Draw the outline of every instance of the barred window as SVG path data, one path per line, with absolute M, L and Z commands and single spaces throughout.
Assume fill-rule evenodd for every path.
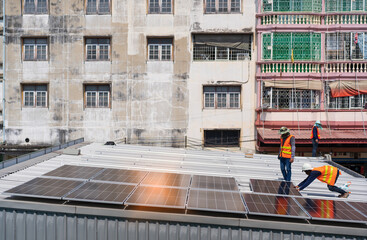
M 240 130 L 217 129 L 215 130 L 204 130 L 204 143 L 206 147 L 210 146 L 229 147 L 239 147 L 240 145 Z
M 48 43 L 47 38 L 24 38 L 23 41 L 23 59 L 26 61 L 47 61 L 48 52 Z
M 110 39 L 106 38 L 87 38 L 85 42 L 86 42 L 86 60 L 91 61 L 95 60 L 98 61 L 109 61 L 110 59 L 110 51 L 111 53 L 110 44 Z
M 194 35 L 194 42 L 193 61 L 235 61 L 240 60 L 251 59 L 251 44 L 252 40 L 250 35 L 220 35 L 202 34 Z
M 241 86 L 204 86 L 203 88 L 204 100 L 204 108 L 220 108 L 224 109 L 229 108 L 240 108 L 240 106 Z
M 23 96 L 22 98 L 23 104 L 21 104 L 25 107 L 47 107 L 47 92 L 48 92 L 46 84 L 40 85 L 28 85 L 28 84 L 22 86 L 22 92 Z
M 23 3 L 24 8 L 23 9 L 24 14 L 47 14 L 48 12 L 48 0 L 24 0 Z
M 322 1 L 320 0 L 262 0 L 262 11 L 265 12 L 271 11 L 278 12 L 321 12 L 322 8 Z
M 367 11 L 367 4 L 364 4 L 364 0 L 325 0 L 326 10 L 326 12 L 340 12 L 359 11 Z
M 329 109 L 357 109 L 366 108 L 367 104 L 367 94 L 360 94 L 355 96 L 337 97 L 332 97 L 330 88 L 327 83 L 326 88 L 327 88 L 326 95 L 327 105 Z
M 172 1 L 174 0 L 149 0 L 148 6 L 149 4 L 149 8 L 148 12 L 152 14 L 160 14 L 158 13 L 164 14 L 168 14 L 172 13 Z
M 86 0 L 86 10 L 87 14 L 110 14 L 111 10 L 111 0 Z
M 326 33 L 326 56 L 327 60 L 363 60 L 367 59 L 367 32 L 356 32 L 342 33 L 338 32 L 336 33 Z
M 320 109 L 320 91 L 316 90 L 312 90 L 306 89 L 307 90 L 299 89 L 285 89 L 269 87 L 264 87 L 262 93 L 262 108 L 283 109 Z
M 173 39 L 171 38 L 148 38 L 148 59 L 150 60 L 165 61 L 169 61 L 173 60 Z
M 85 85 L 85 107 L 88 108 L 109 108 L 110 106 L 110 85 L 104 84 L 100 84 L 102 85 Z
M 205 0 L 205 13 L 237 13 L 241 12 L 241 0 Z

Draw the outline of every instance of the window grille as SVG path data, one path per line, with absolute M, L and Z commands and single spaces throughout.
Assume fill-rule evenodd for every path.
M 172 13 L 172 0 L 149 0 L 149 13 L 154 14 L 163 13 L 168 14 Z
M 150 60 L 165 61 L 169 61 L 173 60 L 173 50 L 172 52 L 173 46 L 172 47 L 173 42 L 173 38 L 148 38 L 148 59 Z
M 47 59 L 47 47 L 48 49 L 47 42 L 47 38 L 24 38 L 23 41 L 24 61 L 30 61 L 34 60 L 39 61 L 46 61 Z
M 85 88 L 85 98 L 86 102 L 85 103 L 85 107 L 90 108 L 106 108 L 110 107 L 110 86 L 108 85 L 86 85 Z
M 325 0 L 326 10 L 326 12 L 341 12 L 360 11 L 367 11 L 367 4 L 365 1 L 366 0 Z
M 104 38 L 87 38 L 85 42 L 86 42 L 86 60 L 93 61 L 93 60 L 102 61 L 106 61 L 110 60 L 110 39 Z
M 358 109 L 365 108 L 367 105 L 367 94 L 361 94 L 356 96 L 338 97 L 334 98 L 332 97 L 330 88 L 327 84 L 326 86 L 327 90 L 326 93 L 327 105 L 329 109 Z
M 205 146 L 213 146 L 232 147 L 239 147 L 240 145 L 240 130 L 225 130 L 222 129 L 218 130 L 204 130 L 204 142 Z
M 47 85 L 23 85 L 23 106 L 26 107 L 47 107 Z
M 327 60 L 360 60 L 367 59 L 367 33 L 359 32 L 354 32 L 344 33 L 339 32 L 335 33 L 326 33 L 326 56 Z
M 86 9 L 87 14 L 108 14 L 111 12 L 110 7 L 110 1 L 112 0 L 86 0 L 87 10 Z
M 193 57 L 194 61 L 218 61 L 222 60 L 233 61 L 249 59 L 251 58 L 251 53 L 249 50 L 245 50 L 232 48 L 222 47 L 203 45 L 199 44 L 195 44 L 194 47 L 194 55 Z
M 241 0 L 205 0 L 205 13 L 237 13 L 241 12 Z
M 292 51 L 293 49 L 293 59 L 301 61 L 308 61 L 313 60 L 317 61 L 321 59 L 321 33 L 281 33 L 277 32 L 275 33 L 268 33 L 262 34 L 262 49 L 263 51 L 262 56 L 263 60 L 284 60 L 291 61 Z
M 24 14 L 47 14 L 48 12 L 48 0 L 24 0 Z
M 263 12 L 271 11 L 276 12 L 321 12 L 322 8 L 322 1 L 320 0 L 262 0 L 262 8 Z
M 225 86 L 227 87 L 219 86 L 204 86 L 203 90 L 204 94 L 204 108 L 220 108 L 224 109 L 229 108 L 240 108 L 240 104 L 241 88 L 240 86 Z
M 268 87 L 263 87 L 262 96 L 262 108 L 283 109 L 320 109 L 320 91 L 316 90 L 287 89 L 283 89 Z

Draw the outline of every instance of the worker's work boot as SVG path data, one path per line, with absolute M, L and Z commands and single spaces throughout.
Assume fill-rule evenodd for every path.
M 348 198 L 348 197 L 350 193 L 351 192 L 347 192 L 345 193 L 340 195 L 339 197 L 342 198 Z

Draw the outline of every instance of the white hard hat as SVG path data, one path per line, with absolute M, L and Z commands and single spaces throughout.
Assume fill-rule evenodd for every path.
M 311 165 L 312 164 L 306 163 L 304 163 L 302 167 L 302 171 L 312 170 L 313 169 Z
M 317 120 L 315 123 L 315 124 L 322 125 L 320 121 L 321 120 Z

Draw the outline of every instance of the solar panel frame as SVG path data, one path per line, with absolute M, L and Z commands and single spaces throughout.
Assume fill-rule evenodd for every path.
M 135 189 L 135 185 L 124 184 L 114 183 L 92 182 L 88 182 L 83 185 L 74 191 L 66 195 L 62 198 L 63 200 L 74 201 L 78 201 L 98 203 L 115 204 L 122 205 Z M 111 197 L 117 193 L 119 193 L 119 195 L 113 199 L 115 199 L 119 196 L 123 195 L 119 200 L 115 201 L 111 201 Z M 108 194 L 108 197 L 98 197 L 102 194 Z M 123 191 L 111 191 L 121 187 L 124 189 L 119 188 Z M 86 193 L 88 195 L 83 197 Z M 103 190 L 99 190 L 102 188 Z
M 203 189 L 217 191 L 224 191 L 235 192 L 239 191 L 237 181 L 232 177 L 223 177 L 213 176 L 197 175 L 193 175 L 192 177 L 192 181 L 190 187 L 192 189 Z
M 78 180 L 62 179 L 48 178 L 35 178 L 31 180 L 18 186 L 8 190 L 4 192 L 4 194 L 18 196 L 27 197 L 40 198 L 51 199 L 62 200 L 62 197 L 66 195 L 72 191 L 82 186 L 85 182 L 85 181 Z M 51 193 L 47 195 L 45 194 L 54 191 L 58 191 L 62 193 L 57 195 Z M 23 188 L 26 189 L 23 193 L 20 192 Z M 66 187 L 66 185 L 71 184 L 73 185 L 70 187 Z M 62 189 L 66 189 L 66 191 L 62 191 Z M 45 192 L 44 195 L 40 193 Z M 16 189 L 19 192 L 15 192 Z M 61 186 L 65 186 L 64 188 Z
M 140 183 L 145 177 L 148 173 L 148 171 L 130 170 L 124 169 L 106 168 L 104 171 L 93 177 L 93 178 L 89 180 L 93 182 L 110 183 L 122 183 L 132 185 L 136 185 Z
M 42 176 L 39 177 L 50 178 L 64 179 L 77 180 L 81 179 L 85 180 L 88 180 L 99 174 L 105 170 L 104 168 L 94 167 L 83 166 L 71 165 L 64 165 L 60 167 L 42 175 Z
M 188 199 L 186 208 L 189 210 L 210 211 L 211 212 L 222 212 L 229 213 L 244 214 L 248 213 L 247 209 L 242 200 L 240 192 L 228 191 L 218 191 L 199 189 L 190 189 L 188 196 Z M 237 206 L 234 208 L 226 208 L 226 209 L 218 207 L 216 208 L 211 208 L 207 206 L 212 205 L 213 202 L 217 207 L 218 205 L 218 201 L 219 197 L 217 197 L 218 195 L 222 195 L 223 199 L 227 202 L 227 200 L 226 195 L 231 195 L 232 199 L 232 203 L 238 203 L 244 208 L 241 210 L 236 210 L 239 209 L 237 204 L 233 204 L 235 205 L 231 205 L 227 204 L 227 206 Z M 199 196 L 203 194 L 207 195 L 212 194 L 216 196 L 214 198 L 204 198 Z M 201 207 L 197 205 L 199 205 L 203 204 L 204 202 L 207 207 Z M 236 196 L 238 197 L 237 201 L 232 198 Z M 197 207 L 191 205 L 194 205 L 193 201 L 197 202 L 196 203 Z
M 263 194 L 253 193 L 242 193 L 242 197 L 249 214 L 250 215 L 271 216 L 285 218 L 306 219 L 310 219 L 309 214 L 296 202 L 292 196 L 278 195 Z M 293 214 L 280 214 L 274 213 L 269 210 L 273 210 L 277 211 L 276 206 L 280 206 L 278 211 L 282 211 L 286 210 L 288 213 L 289 211 Z M 290 207 L 290 209 L 285 209 L 284 203 L 282 203 L 282 200 L 285 200 L 287 204 L 287 208 Z M 253 205 L 258 203 L 262 205 L 254 207 Z M 267 210 L 259 211 L 261 207 Z M 261 201 L 256 200 L 261 196 Z M 297 216 L 296 213 L 300 213 Z
M 294 198 L 299 204 L 308 214 L 311 218 L 313 220 L 331 221 L 338 222 L 359 223 L 366 223 L 367 221 L 367 217 L 355 209 L 351 206 L 345 201 L 339 201 L 328 199 L 322 199 L 306 198 L 294 197 Z M 304 201 L 308 201 L 312 202 L 317 201 L 325 201 L 329 203 L 335 203 L 335 205 L 339 205 L 339 211 L 337 210 L 332 214 L 337 214 L 344 215 L 346 211 L 343 210 L 345 209 L 349 210 L 348 212 L 348 216 L 352 216 L 350 215 L 351 211 L 354 215 L 359 217 L 361 219 L 358 219 L 349 217 L 349 219 L 345 218 L 334 218 L 316 217 L 309 211 L 309 207 L 313 209 L 308 202 L 306 207 Z M 321 204 L 325 206 L 328 204 Z
M 302 196 L 302 194 L 298 191 L 296 189 L 292 182 L 273 180 L 254 179 L 250 179 L 250 185 L 253 192 L 258 193 L 272 194 L 276 195 L 291 196 Z
M 188 189 L 190 185 L 191 179 L 191 175 L 187 174 L 169 173 L 153 172 L 149 172 L 141 182 L 140 185 L 143 186 L 155 186 L 173 188 L 179 188 Z
M 138 186 L 135 190 L 128 198 L 125 202 L 125 205 L 148 207 L 173 208 L 178 209 L 185 209 L 188 192 L 188 188 L 173 188 L 154 186 Z M 171 191 L 167 194 L 170 194 L 172 190 L 173 191 L 176 191 L 180 193 L 184 196 L 183 199 L 183 203 L 182 200 L 180 205 L 176 204 L 177 205 L 157 203 L 160 199 L 153 197 L 149 197 L 152 196 L 152 191 L 158 191 L 154 194 L 157 196 L 160 196 L 161 199 L 163 195 L 161 191 L 169 191 L 167 190 Z M 151 199 L 154 199 L 156 203 L 152 202 L 147 202 Z M 168 196 L 168 199 L 176 198 L 177 200 L 177 197 Z M 144 199 L 144 201 L 137 201 L 141 199 Z

